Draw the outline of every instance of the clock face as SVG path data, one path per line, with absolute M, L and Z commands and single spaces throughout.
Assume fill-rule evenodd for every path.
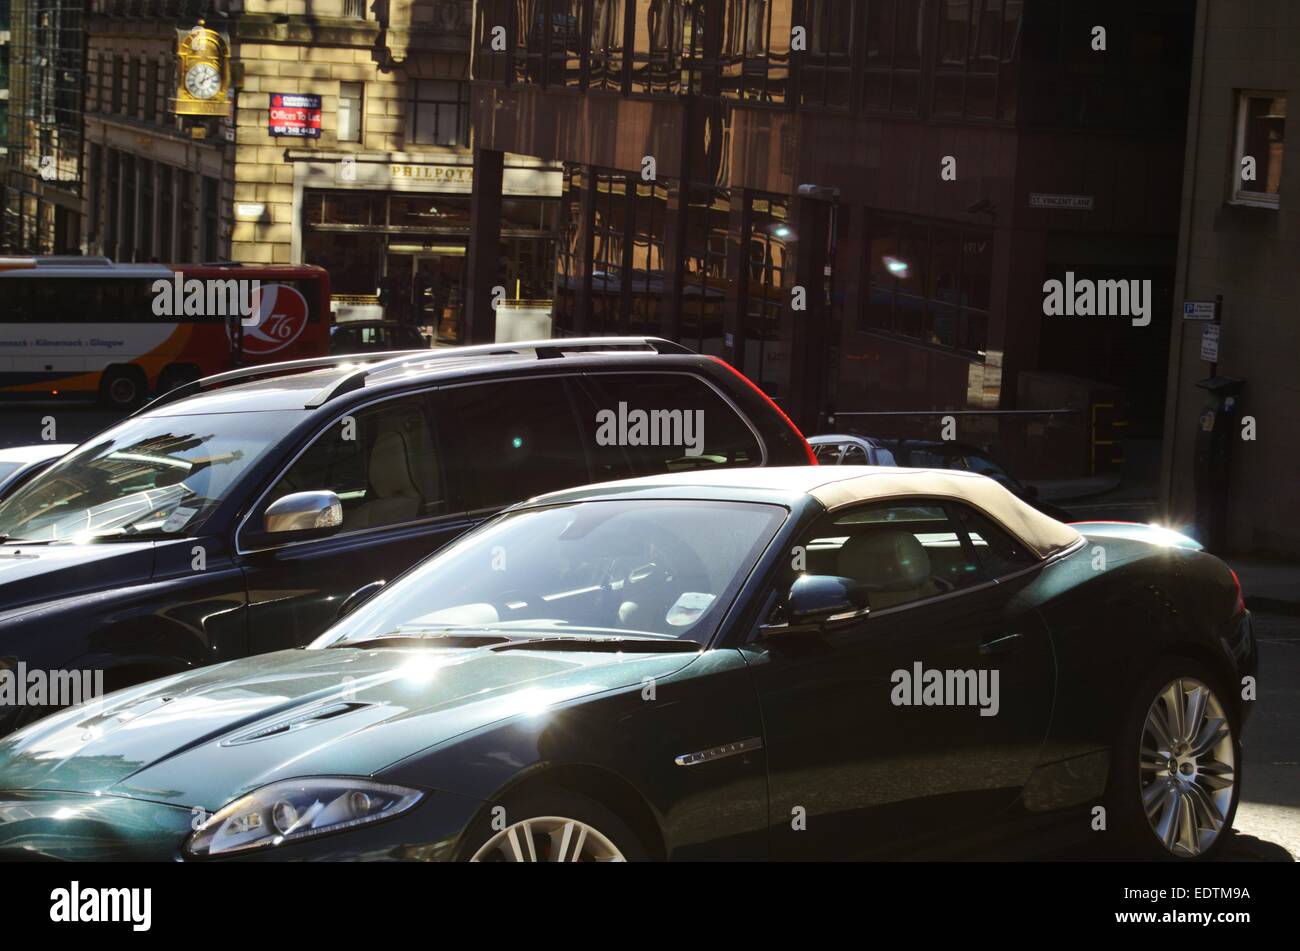
M 219 91 L 221 83 L 219 73 L 215 67 L 207 63 L 200 63 L 191 67 L 187 72 L 185 78 L 185 87 L 194 98 L 202 100 L 212 99 Z

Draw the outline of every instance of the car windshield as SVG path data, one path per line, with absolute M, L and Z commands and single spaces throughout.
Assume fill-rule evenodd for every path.
M 681 639 L 707 644 L 740 587 L 788 513 L 778 505 L 710 501 L 627 500 L 586 502 L 510 513 L 460 540 L 375 596 L 317 640 L 312 647 L 340 646 L 387 637 L 452 637 L 472 631 L 513 637 L 617 637 Z
M 233 481 L 285 434 L 301 416 L 291 412 L 258 412 L 133 418 L 85 443 L 13 493 L 0 506 L 0 534 L 10 541 L 77 542 L 193 533 L 226 494 Z
M 10 476 L 18 471 L 25 464 L 17 462 L 0 462 L 0 483 L 2 483 Z

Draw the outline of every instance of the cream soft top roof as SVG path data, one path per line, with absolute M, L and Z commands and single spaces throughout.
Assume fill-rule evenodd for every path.
M 790 467 L 716 469 L 668 474 L 620 481 L 603 485 L 626 487 L 682 486 L 752 489 L 811 495 L 830 511 L 862 502 L 903 498 L 930 498 L 959 500 L 980 509 L 1043 557 L 1074 545 L 1081 537 L 1077 531 L 1033 508 L 993 480 L 978 474 L 964 471 L 864 466 L 802 466 Z M 565 490 L 551 496 L 575 496 L 575 490 Z M 580 492 L 589 496 L 592 486 Z

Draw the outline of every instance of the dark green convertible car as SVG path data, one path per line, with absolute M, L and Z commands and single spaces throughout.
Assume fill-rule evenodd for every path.
M 315 859 L 598 861 L 656 858 L 811 858 L 944 853 L 1003 829 L 1031 842 L 1043 828 L 1111 838 L 1139 856 L 1201 859 L 1218 850 L 1236 812 L 1242 729 L 1257 653 L 1235 575 L 1210 554 L 1111 533 L 1089 540 L 977 474 L 888 468 L 805 467 L 694 472 L 587 487 L 539 497 L 493 519 L 364 600 L 342 605 L 342 619 L 310 646 L 215 665 L 142 685 L 46 718 L 0 741 L 0 859 L 308 860 Z

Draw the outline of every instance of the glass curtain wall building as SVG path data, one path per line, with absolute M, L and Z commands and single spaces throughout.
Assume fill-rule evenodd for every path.
M 733 361 L 809 426 L 832 411 L 994 410 L 1036 406 L 1064 397 L 1059 380 L 1073 376 L 1139 407 L 1135 421 L 1159 428 L 1181 182 L 1143 171 L 1180 165 L 1186 116 L 1193 3 L 1175 0 L 1073 4 L 1057 0 L 476 0 L 471 118 L 480 162 L 507 152 L 565 164 L 554 264 L 552 317 L 554 334 L 658 332 Z M 1042 282 L 1065 271 L 1154 281 L 1156 328 L 1142 336 L 1115 321 L 1083 331 L 1043 317 Z M 490 335 L 491 311 L 473 306 L 480 335 Z M 1091 49 L 1096 23 L 1107 24 L 1107 49 Z M 470 223 L 489 245 L 495 238 L 487 217 Z M 489 292 L 497 277 L 485 262 L 477 291 Z

